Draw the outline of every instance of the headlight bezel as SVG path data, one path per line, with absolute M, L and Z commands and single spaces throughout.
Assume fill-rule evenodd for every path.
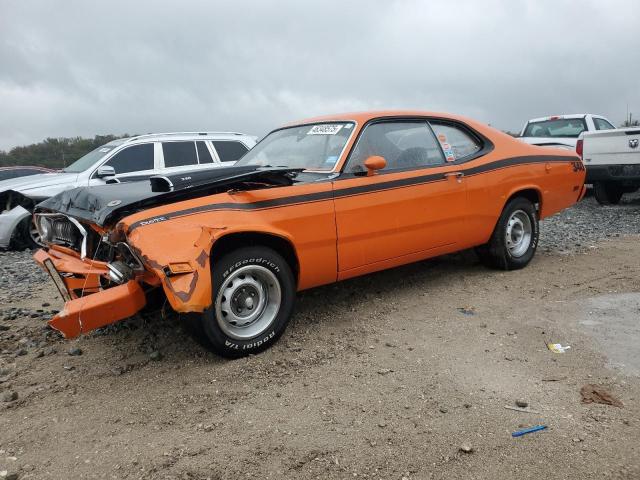
M 54 223 L 56 219 L 63 219 L 74 225 L 78 232 L 81 238 L 80 243 L 80 255 L 83 260 L 87 254 L 87 231 L 83 225 L 79 221 L 72 217 L 59 213 L 37 213 L 34 215 L 36 228 L 37 228 L 42 242 L 46 244 L 56 244 L 54 236 L 55 232 Z

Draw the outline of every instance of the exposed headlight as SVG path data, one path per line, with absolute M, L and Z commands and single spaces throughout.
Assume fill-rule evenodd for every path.
M 47 217 L 43 216 L 39 216 L 37 220 L 37 225 L 42 241 L 51 241 L 52 237 L 52 226 L 50 221 Z

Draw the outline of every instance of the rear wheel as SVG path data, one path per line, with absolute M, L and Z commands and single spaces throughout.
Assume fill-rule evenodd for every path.
M 597 182 L 593 185 L 595 200 L 602 205 L 618 204 L 619 203 L 624 192 L 623 188 L 615 183 L 609 182 Z
M 295 299 L 295 282 L 290 266 L 277 252 L 265 247 L 249 247 L 239 249 L 224 256 L 212 266 L 212 307 L 202 315 L 202 326 L 216 353 L 229 358 L 235 358 L 262 351 L 274 344 L 284 331 L 291 315 Z
M 483 263 L 488 266 L 504 270 L 513 270 L 525 267 L 532 259 L 536 251 L 539 235 L 539 224 L 536 209 L 532 202 L 522 197 L 516 197 L 507 203 L 499 219 L 489 242 L 476 250 Z

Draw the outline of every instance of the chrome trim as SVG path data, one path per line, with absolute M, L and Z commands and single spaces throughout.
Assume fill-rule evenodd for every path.
M 64 216 L 74 224 L 78 229 L 83 237 L 83 239 L 81 245 L 81 259 L 85 259 L 86 257 L 87 245 L 87 232 L 85 228 L 75 219 L 71 217 L 64 215 L 62 216 Z
M 81 249 L 80 253 L 81 255 L 81 259 L 85 259 L 87 250 L 87 232 L 85 228 L 75 219 L 69 216 L 59 213 L 36 213 L 35 216 L 35 223 L 39 233 L 43 242 L 49 244 L 56 244 L 50 240 L 44 238 L 41 231 L 40 226 L 39 217 L 60 218 L 64 218 L 70 221 L 78 230 L 82 236 Z

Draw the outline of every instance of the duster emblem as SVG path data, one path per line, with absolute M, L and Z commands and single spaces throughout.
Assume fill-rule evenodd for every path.
M 114 207 L 119 205 L 123 202 L 120 200 L 113 200 L 107 203 L 108 208 L 109 207 Z
M 630 139 L 629 142 L 629 147 L 633 149 L 637 148 L 639 145 L 639 140 L 637 139 Z

